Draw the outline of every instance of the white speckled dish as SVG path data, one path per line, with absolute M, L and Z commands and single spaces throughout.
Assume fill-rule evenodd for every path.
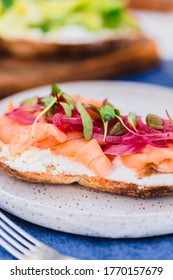
M 72 233 L 92 236 L 117 238 L 138 237 L 152 236 L 173 233 L 173 196 L 150 199 L 139 199 L 113 195 L 82 187 L 75 184 L 67 186 L 38 185 L 38 184 L 20 182 L 9 177 L 1 171 L 0 176 L 1 183 L 0 188 L 0 207 L 5 210 L 9 211 L 15 215 L 33 223 L 53 229 Z M 118 107 L 119 107 L 124 114 L 130 111 L 145 115 L 150 112 L 165 116 L 165 108 L 173 115 L 172 103 L 173 105 L 173 91 L 166 88 L 134 83 L 104 82 L 80 82 L 62 84 L 62 88 L 67 92 L 74 94 L 80 94 L 87 97 L 98 98 L 102 99 L 106 97 Z M 48 93 L 50 87 L 43 87 L 21 93 L 5 99 L 0 102 L 0 113 L 3 113 L 6 106 L 11 99 L 16 104 L 28 96 L 42 95 Z

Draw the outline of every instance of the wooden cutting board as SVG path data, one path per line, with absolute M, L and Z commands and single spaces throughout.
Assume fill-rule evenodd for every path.
M 169 11 L 173 11 L 173 0 L 129 0 L 129 6 L 133 8 L 145 9 L 152 10 Z
M 16 58 L 6 54 L 0 54 L 0 97 L 2 98 L 16 92 L 34 87 L 53 83 L 57 83 L 67 81 L 97 79 L 101 79 L 113 77 L 119 77 L 122 75 L 146 70 L 158 64 L 159 60 L 156 47 L 154 43 L 148 39 L 144 38 L 140 38 L 119 49 L 113 49 L 108 52 L 88 57 L 70 59 L 53 57 L 49 59 L 28 59 Z

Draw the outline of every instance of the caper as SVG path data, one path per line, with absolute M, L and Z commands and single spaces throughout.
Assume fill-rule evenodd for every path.
M 146 122 L 149 127 L 160 130 L 161 129 L 163 129 L 163 123 L 162 119 L 158 116 L 154 114 L 148 114 L 146 117 Z
M 117 122 L 116 124 L 111 127 L 109 134 L 112 136 L 117 136 L 121 135 L 125 133 L 125 129 L 121 122 Z

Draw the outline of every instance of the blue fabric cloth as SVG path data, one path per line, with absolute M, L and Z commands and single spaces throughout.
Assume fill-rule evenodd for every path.
M 6 214 L 18 225 L 29 233 L 40 240 L 65 254 L 68 254 L 80 259 L 96 259 L 115 260 L 119 259 L 126 260 L 145 259 L 158 260 L 162 259 L 173 260 L 173 235 L 140 239 L 107 239 L 95 238 L 73 235 L 51 230 L 28 223 L 4 212 Z M 167 86 L 173 88 L 173 61 L 165 61 L 158 67 L 147 72 L 132 76 L 124 77 L 122 80 L 156 84 Z M 0 259 L 15 259 L 1 247 L 0 250 Z

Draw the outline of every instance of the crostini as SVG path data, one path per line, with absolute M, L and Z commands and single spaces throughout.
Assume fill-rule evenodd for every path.
M 89 187 L 103 191 L 124 195 L 146 197 L 173 194 L 173 120 L 169 112 L 166 110 L 164 119 L 154 114 L 149 113 L 144 121 L 141 116 L 131 112 L 127 115 L 122 115 L 120 111 L 106 99 L 104 100 L 91 100 L 78 96 L 71 96 L 63 92 L 57 85 L 53 85 L 50 95 L 42 97 L 33 97 L 25 100 L 16 108 L 11 102 L 6 111 L 0 118 L 0 168 L 8 174 L 22 180 L 27 181 L 54 184 L 69 184 L 76 182 L 84 186 Z

